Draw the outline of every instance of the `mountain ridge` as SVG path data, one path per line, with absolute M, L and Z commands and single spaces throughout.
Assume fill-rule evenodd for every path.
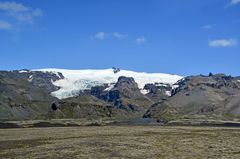
M 174 76 L 167 74 L 152 74 L 132 72 L 127 74 L 122 70 L 115 68 L 102 70 L 76 70 L 72 72 L 68 70 L 59 72 L 47 69 L 41 71 L 37 70 L 0 71 L 0 120 L 17 120 L 40 119 L 90 119 L 107 118 L 111 120 L 123 120 L 142 119 L 146 118 L 155 120 L 161 123 L 170 123 L 176 121 L 183 121 L 188 123 L 195 120 L 200 121 L 210 121 L 215 120 L 220 121 L 240 121 L 240 77 L 234 77 L 221 74 L 216 74 L 189 76 L 183 78 L 179 76 Z M 62 89 L 61 85 L 55 85 L 59 81 L 64 83 L 68 82 L 64 89 L 71 93 L 69 97 L 61 98 L 56 98 L 53 93 Z M 82 86 L 81 80 L 88 83 Z M 67 90 L 67 86 L 73 87 Z M 162 77 L 170 77 L 173 79 L 165 78 Z M 88 89 L 80 89 L 83 87 Z

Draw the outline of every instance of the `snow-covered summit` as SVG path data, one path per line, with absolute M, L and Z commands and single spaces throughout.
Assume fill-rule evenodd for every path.
M 172 85 L 182 78 L 182 76 L 159 73 L 153 73 L 137 72 L 126 70 L 121 70 L 115 71 L 116 69 L 115 68 L 111 69 L 105 69 L 95 70 L 91 69 L 79 70 L 75 70 L 59 69 L 52 68 L 48 69 L 42 69 L 32 70 L 34 71 L 38 71 L 55 73 L 57 76 L 60 72 L 65 77 L 52 83 L 55 85 L 61 88 L 53 93 L 52 91 L 52 95 L 60 99 L 61 99 L 74 96 L 78 94 L 80 90 L 92 89 L 91 88 L 91 87 L 106 84 L 108 84 L 111 89 L 113 83 L 116 83 L 118 79 L 120 76 L 133 77 L 137 83 L 139 87 L 142 91 L 145 85 L 146 84 L 153 83 L 163 83 Z

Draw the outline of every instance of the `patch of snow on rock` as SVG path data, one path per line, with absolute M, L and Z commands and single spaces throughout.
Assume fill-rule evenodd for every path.
M 171 94 L 172 96 L 171 91 L 167 91 L 164 93 L 168 96 L 171 96 Z
M 172 84 L 172 89 L 175 89 L 179 87 L 179 85 L 175 84 L 173 86 Z
M 26 70 L 20 70 L 17 72 L 22 73 L 26 73 L 30 71 Z
M 147 95 L 150 91 L 145 89 L 141 89 L 140 92 L 145 95 L 146 93 Z
M 110 84 L 107 86 L 110 86 L 103 91 L 109 91 L 113 89 L 114 88 L 114 84 Z
M 28 79 L 29 82 L 32 82 L 33 78 L 33 75 L 30 75 Z

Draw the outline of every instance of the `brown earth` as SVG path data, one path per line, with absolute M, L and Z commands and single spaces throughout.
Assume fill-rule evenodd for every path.
M 240 133 L 239 128 L 209 127 L 176 127 L 154 126 L 106 126 L 96 127 L 70 127 L 40 128 L 0 129 L 0 158 L 67 158 L 140 158 L 172 158 L 170 159 L 179 158 L 240 158 Z

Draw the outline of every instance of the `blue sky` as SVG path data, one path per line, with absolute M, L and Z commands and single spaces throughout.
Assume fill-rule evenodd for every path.
M 220 72 L 240 76 L 240 0 L 130 0 L 50 0 L 20 0 L 10 1 L 0 0 L 0 70 L 49 68 L 84 69 L 88 68 L 97 69 L 116 67 L 125 69 L 148 72 L 159 72 L 183 75 L 216 73 Z

